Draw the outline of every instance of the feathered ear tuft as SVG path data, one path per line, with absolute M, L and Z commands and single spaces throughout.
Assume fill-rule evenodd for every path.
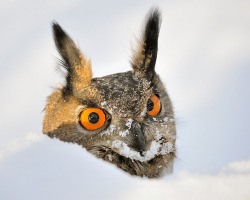
M 91 81 L 92 77 L 91 62 L 87 60 L 80 50 L 69 36 L 60 26 L 57 22 L 53 22 L 52 26 L 53 30 L 54 40 L 58 51 L 62 58 L 63 65 L 67 71 L 66 80 L 66 84 L 63 90 L 64 95 L 68 95 L 71 94 L 75 96 L 79 93 L 81 89 L 89 85 Z
M 147 17 L 147 18 L 145 26 L 144 31 L 138 45 L 137 49 L 134 54 L 131 63 L 134 70 L 137 71 L 141 72 L 143 76 L 151 77 L 152 78 L 155 72 L 155 70 L 154 72 L 157 55 L 158 45 L 158 38 L 160 29 L 161 19 L 161 15 L 159 9 L 154 7 L 150 11 Z

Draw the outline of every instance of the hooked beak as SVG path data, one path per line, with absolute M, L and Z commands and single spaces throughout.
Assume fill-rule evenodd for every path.
M 143 132 L 142 127 L 140 123 L 136 121 L 133 121 L 131 127 L 130 134 L 126 137 L 128 137 L 129 142 L 128 146 L 136 151 L 140 153 L 141 156 L 143 156 L 143 152 L 145 152 L 146 148 L 146 143 L 145 136 Z

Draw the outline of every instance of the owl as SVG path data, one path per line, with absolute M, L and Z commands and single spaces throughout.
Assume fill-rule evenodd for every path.
M 161 21 L 161 15 L 158 8 L 152 8 L 147 15 L 144 28 L 137 47 L 133 52 L 132 58 L 130 62 L 131 67 L 131 71 L 113 74 L 102 77 L 93 78 L 92 73 L 91 62 L 81 52 L 79 48 L 65 31 L 55 21 L 52 26 L 55 44 L 61 57 L 60 63 L 66 70 L 65 83 L 61 88 L 57 88 L 47 99 L 43 124 L 43 133 L 52 138 L 57 138 L 62 141 L 66 142 L 75 143 L 83 147 L 89 152 L 97 157 L 114 164 L 121 169 L 132 175 L 151 178 L 156 178 L 173 171 L 173 165 L 176 153 L 175 143 L 176 137 L 176 131 L 174 115 L 171 101 L 159 77 L 155 71 L 158 47 L 158 39 Z

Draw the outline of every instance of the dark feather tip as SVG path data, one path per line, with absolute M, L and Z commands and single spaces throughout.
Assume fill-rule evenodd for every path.
M 159 9 L 156 7 L 155 7 L 151 9 L 148 15 L 147 22 L 146 20 L 145 33 L 145 37 L 146 43 L 149 48 L 153 48 L 157 47 L 157 43 L 160 29 L 161 19 L 161 15 Z
M 62 42 L 64 39 L 68 37 L 68 36 L 57 22 L 54 21 L 52 24 L 53 34 L 56 45 L 59 49 L 62 47 Z

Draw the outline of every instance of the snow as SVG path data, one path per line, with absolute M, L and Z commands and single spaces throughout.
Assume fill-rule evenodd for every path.
M 5 158 L 9 156 L 13 156 L 15 154 L 28 148 L 32 145 L 33 145 L 38 142 L 42 141 L 44 138 L 45 137 L 41 134 L 28 133 L 28 134 L 24 135 L 26 136 L 22 138 L 14 141 L 8 144 L 1 146 L 0 151 L 0 161 L 5 159 Z
M 145 152 L 143 156 L 141 156 L 139 152 L 132 150 L 127 144 L 122 141 L 118 140 L 116 140 L 112 142 L 112 147 L 117 149 L 118 152 L 119 150 L 119 154 L 131 159 L 136 160 L 140 160 L 138 161 L 145 162 L 150 160 L 153 158 L 158 155 L 163 155 L 173 152 L 173 144 L 170 142 L 163 143 L 163 145 L 156 141 L 152 141 L 150 148 L 150 149 Z
M 101 105 L 102 107 L 108 103 L 105 101 L 100 103 L 102 104 Z
M 122 137 L 124 137 L 129 134 L 129 130 L 128 129 L 124 131 L 119 131 L 118 134 Z
M 108 158 L 111 162 L 112 160 L 112 155 L 110 154 L 108 154 Z
M 162 120 L 165 122 L 169 121 L 168 120 L 168 117 L 166 117 Z
M 176 121 L 172 118 L 173 119 L 169 119 L 169 122 L 173 122 Z
M 153 121 L 157 122 L 158 120 L 154 117 L 153 116 Z
M 133 120 L 134 119 L 129 118 L 131 119 L 128 119 L 126 124 L 125 124 L 130 130 Z
M 145 200 L 153 199 L 162 200 L 168 199 L 175 200 L 198 200 L 202 199 L 213 200 L 220 200 L 224 199 L 231 200 L 246 200 L 250 199 L 249 181 L 250 179 L 250 169 L 248 166 L 248 173 L 243 174 L 241 171 L 236 171 L 224 174 L 222 170 L 214 174 L 194 173 L 189 172 L 185 171 L 179 173 L 178 176 L 173 179 L 167 181 L 165 180 L 159 180 L 145 181 L 139 182 L 135 185 L 133 185 L 123 192 L 121 200 L 129 199 L 132 200 L 142 199 Z M 243 162 L 250 164 L 250 159 L 242 161 L 236 163 L 242 166 Z M 227 166 L 224 168 L 228 169 Z
M 119 199 L 124 200 L 128 199 L 135 200 L 141 199 L 146 200 L 152 199 L 165 200 L 166 198 L 174 200 L 193 200 L 208 199 L 219 200 L 223 199 L 232 200 L 247 200 L 250 196 L 249 186 L 250 174 L 250 159 L 229 163 L 225 166 L 211 173 L 184 171 L 180 171 L 170 176 L 155 180 L 144 178 L 133 177 L 114 166 L 95 157 L 82 148 L 80 146 L 51 139 L 45 135 L 41 134 L 30 133 L 23 138 L 15 141 L 16 146 L 23 146 L 12 155 L 12 145 L 6 145 L 4 148 L 4 156 L 0 161 L 0 184 L 1 188 L 0 199 L 21 199 L 30 200 L 34 199 L 41 200 L 59 199 L 64 200 L 72 199 L 76 200 L 87 199 L 95 199 L 112 200 Z
M 250 160 L 246 160 L 242 161 L 237 161 L 229 164 L 225 167 L 222 169 L 225 171 L 231 171 L 243 173 L 250 173 Z
M 175 121 L 173 118 L 170 118 L 166 117 L 161 120 L 162 119 L 158 119 L 154 117 L 152 118 L 154 122 L 161 122 L 159 123 L 166 122 L 171 122 L 171 123 Z
M 110 130 L 109 128 L 110 132 L 114 133 L 113 132 L 115 131 L 116 127 L 114 124 L 111 124 L 110 126 Z

